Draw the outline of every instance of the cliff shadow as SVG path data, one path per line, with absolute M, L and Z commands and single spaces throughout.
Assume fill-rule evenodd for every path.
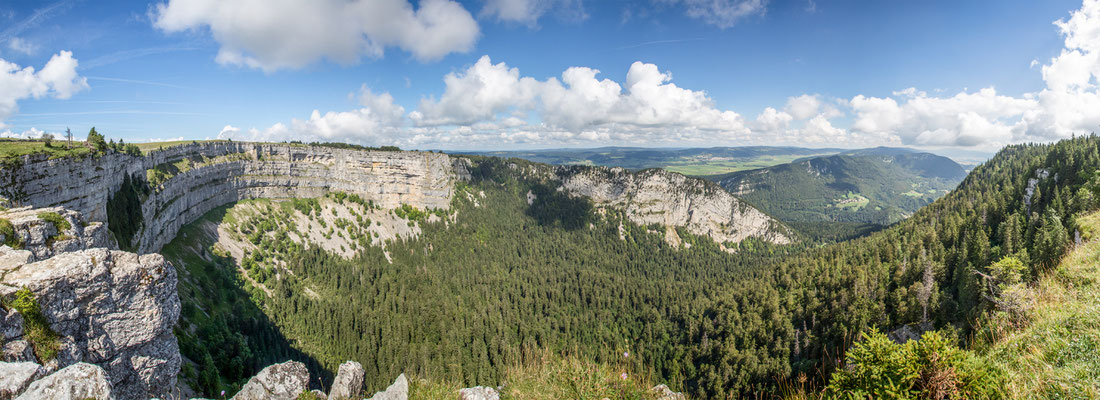
M 182 305 L 181 316 L 175 331 L 180 347 L 181 354 L 192 362 L 185 362 L 180 377 L 202 396 L 216 398 L 224 390 L 229 397 L 253 376 L 269 365 L 292 360 L 302 362 L 310 370 L 310 388 L 320 388 L 322 381 L 331 382 L 333 373 L 324 369 L 318 360 L 295 347 L 273 320 L 263 312 L 255 300 L 267 295 L 261 289 L 246 285 L 235 259 L 228 254 L 215 248 L 219 235 L 217 226 L 226 216 L 232 203 L 215 208 L 195 221 L 181 228 L 174 239 L 162 249 L 162 253 L 175 267 L 179 276 L 178 290 Z
M 572 197 L 545 184 L 538 183 L 530 186 L 530 191 L 534 198 L 528 197 L 529 207 L 525 210 L 525 214 L 535 219 L 541 226 L 559 226 L 567 230 L 575 230 L 586 226 L 593 218 L 593 205 L 588 199 L 577 197 Z

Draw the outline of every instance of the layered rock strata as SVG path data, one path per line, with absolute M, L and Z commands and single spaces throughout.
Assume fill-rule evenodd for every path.
M 387 209 L 406 203 L 420 208 L 449 208 L 456 168 L 447 155 L 428 152 L 372 151 L 292 144 L 218 142 L 197 143 L 170 147 L 139 157 L 113 152 L 95 157 L 52 159 L 42 156 L 27 156 L 17 167 L 0 169 L 0 194 L 17 206 L 60 207 L 82 213 L 89 221 L 102 222 L 107 220 L 106 202 L 120 189 L 126 176 L 144 179 L 160 173 L 168 179 L 157 185 L 142 201 L 142 228 L 133 240 L 140 253 L 156 252 L 174 236 L 177 230 L 215 207 L 241 199 L 264 198 L 318 197 L 329 191 L 343 191 L 357 194 Z
M 632 172 L 619 168 L 608 168 L 573 166 L 562 166 L 554 170 L 563 188 L 571 194 L 591 199 L 597 206 L 612 206 L 623 210 L 629 220 L 640 225 L 658 224 L 668 227 L 682 227 L 694 235 L 708 236 L 718 243 L 737 243 L 751 237 L 777 244 L 792 243 L 793 232 L 783 224 L 711 182 L 657 169 Z

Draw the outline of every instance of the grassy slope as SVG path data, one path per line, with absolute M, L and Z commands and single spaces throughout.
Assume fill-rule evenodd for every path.
M 59 158 L 73 156 L 83 156 L 91 154 L 91 150 L 84 146 L 84 142 L 75 141 L 72 148 L 66 148 L 66 141 L 56 139 L 52 142 L 50 147 L 46 147 L 45 142 L 40 140 L 5 139 L 0 141 L 0 160 L 12 160 L 17 157 L 29 154 L 37 154 L 42 153 L 49 154 L 51 158 Z
M 1034 289 L 1035 296 L 1033 306 L 1026 314 L 1027 323 L 1022 329 L 1001 331 L 991 346 L 982 353 L 988 362 L 1004 370 L 1007 375 L 1006 395 L 1011 398 L 1100 398 L 1100 212 L 1078 220 L 1085 242 L 1065 257 L 1058 268 L 1040 280 Z

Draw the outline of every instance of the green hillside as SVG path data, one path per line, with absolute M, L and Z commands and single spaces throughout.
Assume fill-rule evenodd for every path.
M 806 158 L 790 163 L 764 168 L 708 177 L 725 188 L 784 221 L 807 223 L 825 221 L 885 225 L 899 221 L 951 190 L 965 177 L 965 171 L 960 165 L 945 157 L 899 149 L 880 148 L 852 151 L 830 156 Z

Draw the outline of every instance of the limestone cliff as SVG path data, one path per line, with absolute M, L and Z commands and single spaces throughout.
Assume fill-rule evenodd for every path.
M 589 198 L 597 205 L 618 207 L 624 211 L 628 219 L 640 225 L 659 224 L 668 227 L 682 227 L 694 235 L 708 236 L 719 243 L 737 243 L 748 238 L 755 238 L 777 244 L 786 244 L 792 241 L 793 233 L 789 228 L 711 182 L 657 169 L 630 172 L 620 168 L 573 166 L 562 166 L 555 169 L 555 173 L 565 190 L 572 194 Z
M 153 190 L 141 200 L 142 225 L 133 241 L 139 253 L 156 252 L 171 239 L 179 228 L 217 206 L 245 198 L 317 197 L 331 190 L 356 193 L 386 208 L 407 204 L 422 208 L 449 208 L 456 170 L 447 155 L 427 152 L 367 151 L 295 144 L 276 144 L 229 142 L 203 142 L 155 150 L 141 158 L 116 152 L 80 159 L 48 159 L 44 156 L 28 156 L 15 168 L 0 169 L 0 194 L 17 206 L 60 207 L 81 213 L 90 221 L 107 222 L 107 202 L 118 190 L 127 176 L 164 181 L 153 183 Z

